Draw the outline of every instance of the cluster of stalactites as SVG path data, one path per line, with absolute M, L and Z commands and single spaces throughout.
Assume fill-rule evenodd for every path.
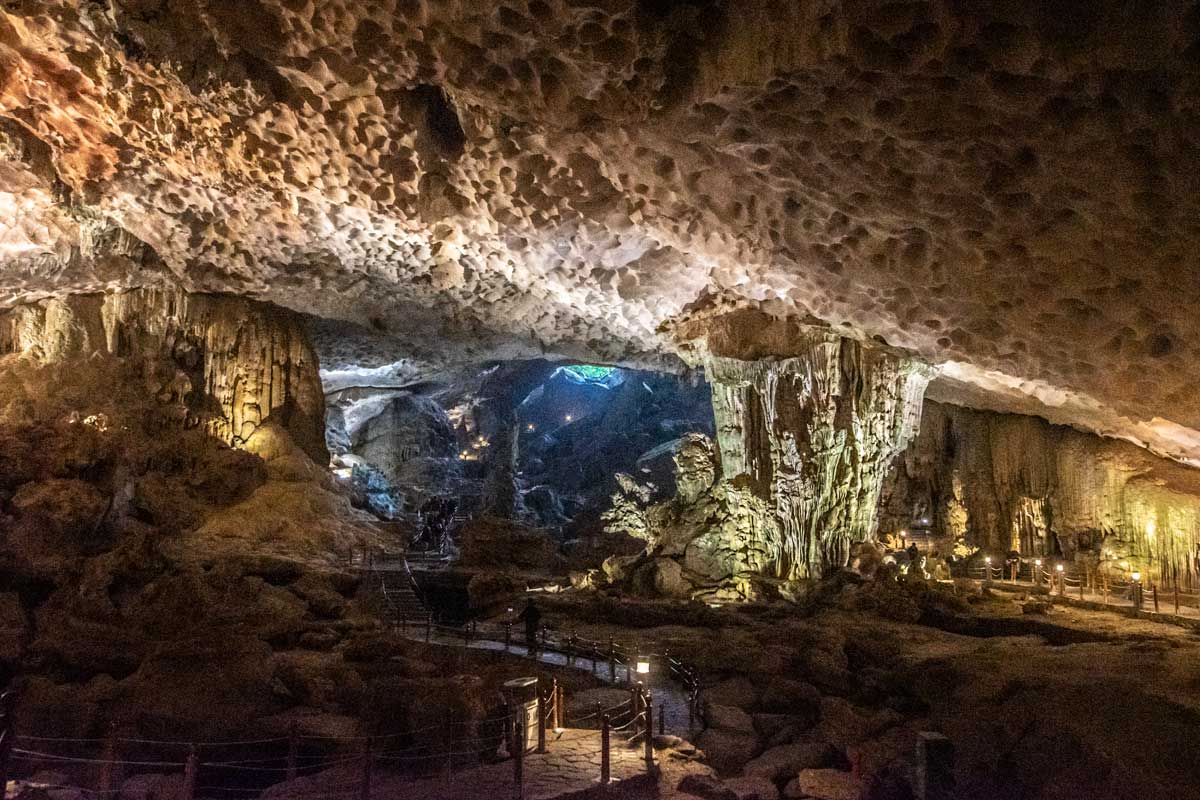
M 833 336 L 816 338 L 794 357 L 748 361 L 709 355 L 705 363 L 713 389 L 713 401 L 724 479 L 746 484 L 773 508 L 781 529 L 772 570 L 782 580 L 814 577 L 848 563 L 854 544 L 874 538 L 879 491 L 891 462 L 918 430 L 924 390 L 932 374 L 927 367 L 897 354 Z

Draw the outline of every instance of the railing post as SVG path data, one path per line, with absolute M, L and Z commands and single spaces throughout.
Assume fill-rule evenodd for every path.
M 513 750 L 514 770 L 514 797 L 518 800 L 523 800 L 524 794 L 524 767 L 525 745 L 527 737 L 526 727 L 527 717 L 524 703 L 515 706 L 513 721 L 515 745 Z
M 1176 583 L 1174 589 L 1174 611 L 1175 615 L 1180 615 L 1180 596 L 1178 584 L 1178 580 L 1176 577 Z
M 183 786 L 181 796 L 183 800 L 194 800 L 198 765 L 197 746 L 192 743 L 185 764 Z
M 293 722 L 289 727 L 288 738 L 288 750 L 286 764 L 286 779 L 289 781 L 296 780 L 298 773 L 299 736 L 297 723 Z
M 644 754 L 647 771 L 653 771 L 654 767 L 653 748 L 653 737 L 654 733 L 653 724 L 653 703 L 651 693 L 647 690 L 644 695 L 643 701 L 645 710 L 644 731 Z
M 600 781 L 601 785 L 607 786 L 610 782 L 610 720 L 607 714 L 601 715 L 601 774 Z
M 360 800 L 368 800 L 371 793 L 371 789 L 373 765 L 374 756 L 373 751 L 373 739 L 368 738 L 365 743 L 365 747 L 362 757 L 361 775 L 359 791 L 359 796 Z
M 609 643 L 609 658 L 610 678 L 610 682 L 616 682 L 616 661 L 615 644 L 614 640 L 610 638 Z
M 0 696 L 0 796 L 6 790 L 12 750 L 15 738 L 14 721 L 14 716 L 18 695 L 17 690 L 10 688 Z
M 921 732 L 918 737 L 916 758 L 915 789 L 916 800 L 952 800 L 955 785 L 953 766 L 954 762 L 954 749 L 952 743 L 942 734 L 931 732 Z
M 559 699 L 560 687 L 557 682 L 557 678 L 552 676 L 551 683 L 551 701 L 552 727 L 556 730 L 561 728 L 560 716 L 561 712 Z
M 537 689 L 537 752 L 543 755 L 546 751 L 546 697 L 544 692 L 539 685 Z
M 98 788 L 98 793 L 104 798 L 110 798 L 114 793 L 114 785 L 118 782 L 116 777 L 117 763 L 119 759 L 118 749 L 117 726 L 115 721 L 109 724 L 105 742 Z
M 400 616 L 400 623 L 401 631 L 402 635 L 406 635 L 407 631 L 407 615 L 402 612 Z
M 642 684 L 639 682 L 630 687 L 630 703 L 632 710 L 633 723 L 630 732 L 630 737 L 636 737 L 639 727 L 638 716 L 643 710 L 643 701 Z
M 1152 594 L 1154 611 L 1157 615 L 1159 612 L 1159 604 L 1158 599 L 1157 584 L 1152 584 Z
M 504 644 L 506 653 L 510 649 L 511 645 L 512 623 L 506 621 L 505 625 Z
M 426 643 L 430 643 L 432 624 L 432 613 L 428 613 L 426 617 L 425 639 Z

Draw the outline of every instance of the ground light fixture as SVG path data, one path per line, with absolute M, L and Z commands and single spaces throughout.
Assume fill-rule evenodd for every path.
M 1060 563 L 1056 565 L 1056 571 L 1060 573 L 1064 571 L 1064 565 Z
M 648 657 L 639 655 L 636 661 L 636 673 L 644 675 L 650 673 L 650 663 Z
M 1131 577 L 1134 582 L 1139 582 L 1141 578 L 1141 572 L 1133 572 Z

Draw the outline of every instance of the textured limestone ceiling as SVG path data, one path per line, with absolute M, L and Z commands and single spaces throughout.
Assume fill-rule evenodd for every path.
M 1186 2 L 869 2 L 865 0 L 496 0 L 465 2 L 430 0 L 9 0 L 0 12 L 0 112 L 13 145 L 0 149 L 0 300 L 173 279 L 193 288 L 243 292 L 435 348 L 462 341 L 593 359 L 643 361 L 672 347 L 657 328 L 703 293 L 753 302 L 773 313 L 815 318 L 857 337 L 875 336 L 950 368 L 935 392 L 1023 410 L 1051 405 L 1060 419 L 1131 437 L 1176 456 L 1200 458 L 1197 247 L 1200 243 L 1200 12 Z

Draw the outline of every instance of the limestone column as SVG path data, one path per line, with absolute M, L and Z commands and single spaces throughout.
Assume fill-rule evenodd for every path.
M 924 391 L 932 373 L 926 366 L 892 351 L 829 334 L 819 329 L 803 329 L 803 335 L 788 338 L 788 357 L 770 356 L 748 360 L 706 352 L 703 358 L 711 384 L 724 480 L 748 486 L 774 509 L 782 531 L 773 572 L 779 577 L 789 579 L 813 577 L 847 564 L 853 544 L 875 538 L 878 497 L 891 462 L 918 430 Z

